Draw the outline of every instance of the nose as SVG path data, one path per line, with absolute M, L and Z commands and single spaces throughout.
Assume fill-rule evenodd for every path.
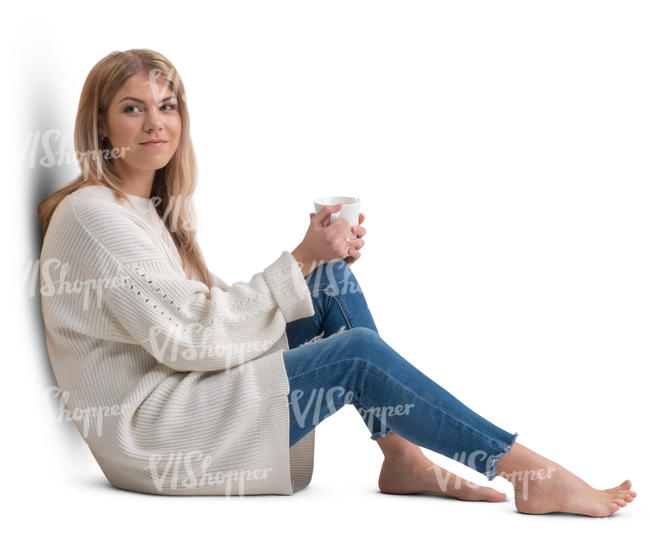
M 146 119 L 145 121 L 144 128 L 147 131 L 157 130 L 161 130 L 163 125 L 161 118 L 160 112 L 156 109 L 149 112 L 145 115 Z

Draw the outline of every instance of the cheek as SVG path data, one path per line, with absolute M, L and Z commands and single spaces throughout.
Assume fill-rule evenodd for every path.
M 175 151 L 178 146 L 180 142 L 181 133 L 182 129 L 182 124 L 180 118 L 176 119 L 171 119 L 167 122 L 165 126 L 171 142 L 170 141 L 169 146 L 170 150 Z
M 180 116 L 176 116 L 174 117 L 170 117 L 166 125 L 168 131 L 176 138 L 180 137 L 182 126 L 182 122 Z
M 139 126 L 133 121 L 119 121 L 113 126 L 112 131 L 115 142 L 123 146 L 133 146 L 136 142 L 137 137 L 139 130 Z

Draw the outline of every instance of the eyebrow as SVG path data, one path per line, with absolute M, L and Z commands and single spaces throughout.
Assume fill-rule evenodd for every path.
M 120 103 L 125 100 L 132 100 L 136 101 L 140 103 L 146 103 L 143 100 L 133 97 L 128 96 L 123 98 L 117 103 Z M 177 98 L 174 96 L 169 96 L 161 100 L 164 102 L 168 100 L 171 100 Z

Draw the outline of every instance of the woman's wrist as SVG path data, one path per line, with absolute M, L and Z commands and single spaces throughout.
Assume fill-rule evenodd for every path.
M 303 276 L 305 277 L 311 272 L 313 264 L 314 263 L 306 253 L 301 244 L 296 247 L 291 253 L 294 258 L 297 262 L 301 269 Z

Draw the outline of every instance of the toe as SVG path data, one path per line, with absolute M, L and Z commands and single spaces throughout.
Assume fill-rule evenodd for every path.
M 496 502 L 502 502 L 508 499 L 505 493 L 499 492 L 495 490 L 492 490 L 494 491 L 490 493 L 489 498 L 491 501 Z
M 614 499 L 614 501 L 617 505 L 623 507 L 627 506 L 627 502 L 625 500 L 621 498 Z
M 485 501 L 496 502 L 502 502 L 507 500 L 507 495 L 490 487 L 482 486 L 473 490 L 458 493 L 457 497 L 463 500 Z
M 629 498 L 633 500 L 635 498 L 636 494 L 636 493 L 629 490 L 621 490 L 615 494 L 616 499 L 617 498 L 622 498 L 627 499 Z M 627 501 L 630 502 L 632 501 Z
M 631 486 L 631 482 L 628 480 L 624 481 L 624 482 L 617 486 L 610 488 L 606 490 L 604 490 L 615 494 L 621 491 L 625 491 L 629 490 Z

